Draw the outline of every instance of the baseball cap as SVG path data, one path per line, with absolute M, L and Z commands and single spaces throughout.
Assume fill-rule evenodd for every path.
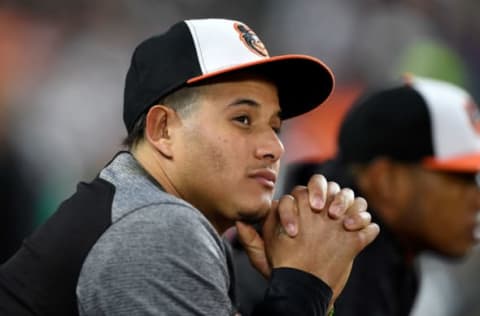
M 305 55 L 290 55 L 270 56 L 265 46 L 256 34 L 245 24 L 239 21 L 223 19 L 193 19 L 178 22 L 164 33 L 147 39 L 137 46 L 132 57 L 131 64 L 126 77 L 124 95 L 124 108 L 123 119 L 128 131 L 132 130 L 135 122 L 141 115 L 162 98 L 176 90 L 187 85 L 200 83 L 204 80 L 240 70 L 254 70 L 265 75 L 277 84 L 281 109 L 281 116 L 285 119 L 308 112 L 325 101 L 332 92 L 334 85 L 334 78 L 330 69 L 319 59 Z
M 464 89 L 447 82 L 429 78 L 414 76 L 408 76 L 402 84 L 364 95 L 355 103 L 347 114 L 340 128 L 339 137 L 339 155 L 342 162 L 354 162 L 365 163 L 381 156 L 389 157 L 397 161 L 408 162 L 419 162 L 426 168 L 454 172 L 480 172 L 480 116 L 478 108 L 471 97 Z

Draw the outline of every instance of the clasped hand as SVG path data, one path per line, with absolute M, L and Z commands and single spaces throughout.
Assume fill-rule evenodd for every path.
M 329 285 L 333 292 L 332 302 L 336 299 L 344 287 L 350 273 L 354 258 L 361 250 L 375 239 L 379 232 L 379 228 L 377 224 L 371 222 L 371 215 L 367 211 L 367 201 L 361 197 L 355 197 L 353 190 L 346 188 L 341 188 L 336 182 L 328 182 L 323 175 L 313 175 L 307 186 L 296 186 L 291 193 L 272 203 L 272 207 L 263 224 L 261 236 L 252 226 L 238 221 L 236 225 L 239 238 L 253 266 L 262 273 L 265 277 L 269 276 L 273 268 L 286 267 L 298 269 L 313 274 Z

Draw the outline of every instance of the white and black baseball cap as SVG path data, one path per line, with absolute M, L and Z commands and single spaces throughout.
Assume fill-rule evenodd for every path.
M 438 80 L 410 75 L 406 77 L 402 84 L 380 90 L 362 97 L 355 103 L 347 114 L 341 126 L 339 136 L 339 156 L 342 162 L 347 163 L 355 162 L 364 163 L 381 156 L 386 156 L 398 161 L 419 163 L 430 169 L 454 172 L 475 173 L 480 171 L 480 115 L 479 110 L 473 99 L 464 89 L 450 83 Z
M 281 116 L 285 119 L 299 115 L 311 110 L 324 102 L 332 92 L 334 85 L 334 78 L 330 69 L 321 61 L 311 56 L 303 55 L 283 55 L 270 57 L 265 46 L 256 34 L 245 24 L 238 21 L 223 19 L 198 19 L 178 22 L 163 34 L 149 38 L 138 45 L 134 52 L 125 82 L 123 119 L 129 133 L 138 118 L 163 97 L 184 86 L 200 83 L 204 80 L 237 71 L 251 69 L 266 75 L 277 85 L 281 109 Z

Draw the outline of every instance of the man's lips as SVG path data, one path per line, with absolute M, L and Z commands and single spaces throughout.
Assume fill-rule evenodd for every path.
M 256 170 L 250 173 L 249 174 L 249 178 L 253 178 L 263 185 L 267 187 L 272 189 L 274 188 L 277 177 L 276 173 L 272 170 L 268 169 L 259 169 L 261 170 Z

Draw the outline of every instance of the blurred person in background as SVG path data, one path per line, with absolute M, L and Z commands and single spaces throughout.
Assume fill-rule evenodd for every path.
M 480 193 L 478 173 L 480 169 L 480 124 L 477 106 L 469 94 L 460 87 L 443 81 L 413 76 L 408 76 L 403 84 L 387 87 L 364 95 L 352 106 L 341 125 L 338 144 L 338 153 L 335 158 L 321 165 L 297 165 L 287 174 L 286 189 L 296 183 L 304 183 L 310 174 L 319 172 L 343 185 L 351 186 L 357 194 L 361 194 L 367 198 L 370 210 L 382 229 L 380 236 L 357 257 L 351 276 L 336 304 L 337 315 L 378 315 L 405 316 L 411 313 L 419 288 L 418 268 L 414 259 L 420 254 L 428 251 L 447 258 L 462 258 L 469 254 L 480 237 L 479 225 Z
M 18 134 L 17 125 L 20 120 L 25 119 L 35 106 L 35 100 L 29 97 L 31 92 L 35 90 L 56 55 L 56 50 L 60 48 L 65 31 L 62 21 L 56 20 L 58 10 L 46 10 L 31 3 L 20 1 L 3 1 L 0 5 L 0 158 L 0 263 L 4 262 L 19 248 L 24 237 L 32 231 L 37 224 L 38 212 L 41 207 L 41 197 L 42 193 L 40 175 L 20 146 L 17 138 Z
M 26 165 L 22 163 L 17 153 L 10 147 L 12 146 L 4 141 L 0 141 L 1 150 L 0 151 L 0 210 L 0 264 L 5 261 L 19 248 L 24 237 L 31 232 L 34 226 L 35 213 L 36 209 L 36 183 L 27 169 Z

